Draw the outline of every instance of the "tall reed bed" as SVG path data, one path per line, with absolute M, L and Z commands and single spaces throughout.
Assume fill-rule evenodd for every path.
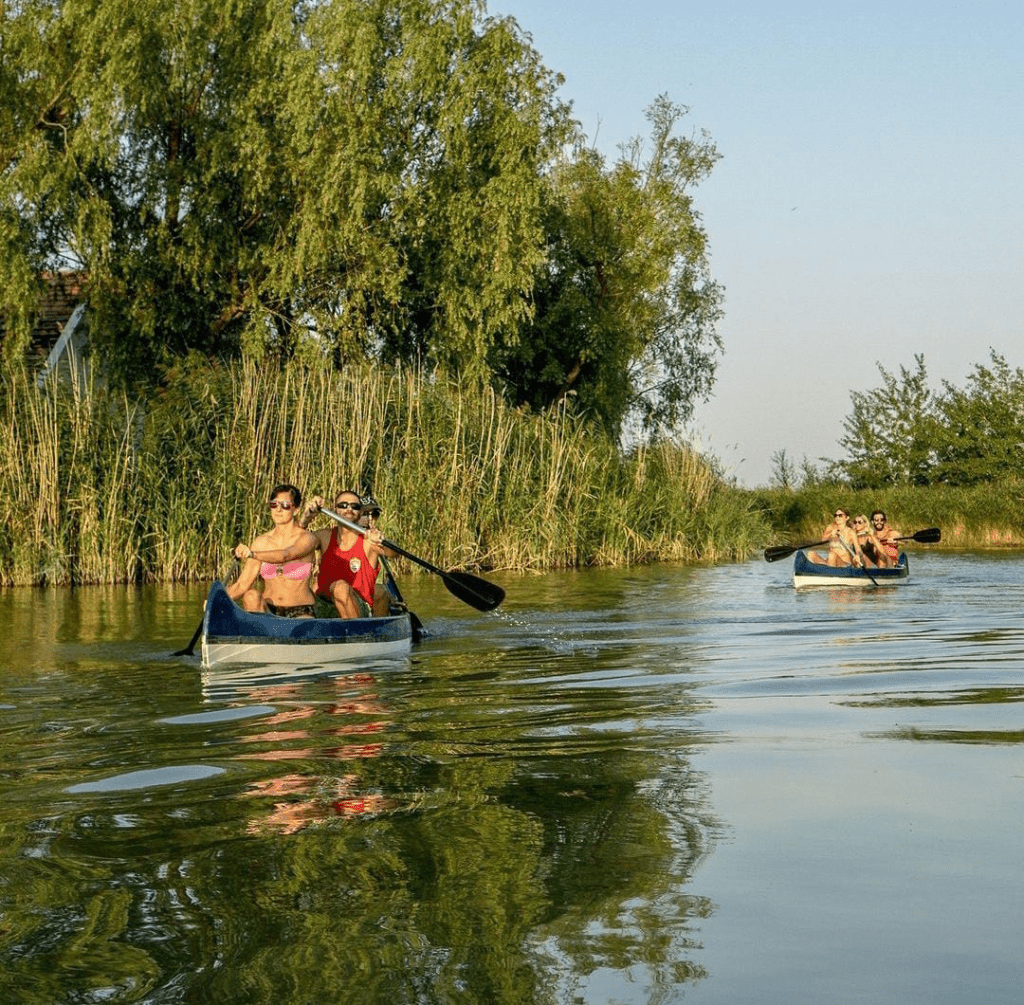
M 108 394 L 77 374 L 71 383 L 40 391 L 23 371 L 3 374 L 0 385 L 0 583 L 122 582 L 142 577 L 139 509 L 141 505 L 136 437 L 140 411 L 123 396 Z
M 221 366 L 193 356 L 166 375 L 162 389 L 142 405 L 94 386 L 52 385 L 41 390 L 22 374 L 5 376 L 0 407 L 3 454 L 0 544 L 0 580 L 7 584 L 206 579 L 226 570 L 234 545 L 269 527 L 266 499 L 273 484 L 287 481 L 330 500 L 341 488 L 371 488 L 385 509 L 382 528 L 405 548 L 442 566 L 518 570 L 670 560 L 712 560 L 742 557 L 764 540 L 765 526 L 746 494 L 723 483 L 707 460 L 684 443 L 665 441 L 623 453 L 616 444 L 564 409 L 536 416 L 511 408 L 492 391 L 409 370 L 353 368 L 340 372 L 307 363 L 265 368 L 249 362 Z

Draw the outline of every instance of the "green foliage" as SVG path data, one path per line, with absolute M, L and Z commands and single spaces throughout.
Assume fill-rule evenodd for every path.
M 706 254 L 706 235 L 689 193 L 695 184 L 708 175 L 719 154 L 705 134 L 698 139 L 674 136 L 675 126 L 687 110 L 662 96 L 647 111 L 652 130 L 649 148 L 636 138 L 609 169 L 600 153 L 581 144 L 556 162 L 546 180 L 543 205 L 547 252 L 533 286 L 533 315 L 519 327 L 516 339 L 495 348 L 494 367 L 515 400 L 541 410 L 573 395 L 582 411 L 596 417 L 613 436 L 630 417 L 647 430 L 672 427 L 690 417 L 695 403 L 711 391 L 720 342 L 713 328 L 721 314 L 722 289 L 711 279 Z
M 935 462 L 932 480 L 955 485 L 973 485 L 1012 477 L 1024 480 L 1024 370 L 1010 368 L 1004 357 L 992 351 L 991 368 L 978 364 L 962 389 L 944 381 L 944 392 L 939 401 L 935 426 Z
M 774 452 L 770 459 L 772 467 L 770 481 L 771 485 L 786 490 L 794 489 L 798 483 L 798 473 L 795 465 L 783 448 Z
M 934 463 L 933 398 L 927 384 L 927 372 L 922 355 L 916 355 L 916 370 L 901 367 L 899 377 L 878 366 L 884 386 L 864 392 L 851 392 L 853 411 L 844 422 L 846 434 L 839 442 L 847 448 L 849 459 L 841 464 L 853 487 L 877 487 L 902 484 L 927 484 Z
M 5 319 L 7 359 L 22 358 L 40 271 L 73 265 L 87 276 L 91 342 L 114 381 L 152 383 L 191 350 L 213 358 L 277 356 L 429 365 L 506 390 L 515 402 L 541 412 L 572 394 L 581 412 L 617 436 L 624 424 L 650 432 L 677 428 L 713 386 L 723 290 L 710 277 L 704 231 L 691 194 L 719 157 L 708 137 L 673 134 L 686 109 L 660 96 L 649 110 L 650 142 L 632 141 L 612 167 L 586 145 L 555 92 L 558 84 L 512 18 L 488 16 L 481 0 L 361 0 L 309 4 L 301 0 L 174 0 L 28 0 L 4 11 L 0 77 L 0 313 Z
M 1004 357 L 992 350 L 991 366 L 977 365 L 962 389 L 945 380 L 942 391 L 936 395 L 929 389 L 923 355 L 917 355 L 915 371 L 902 367 L 898 378 L 880 366 L 884 387 L 851 394 L 854 409 L 845 422 L 846 435 L 841 441 L 850 457 L 837 465 L 853 488 L 938 484 L 966 486 L 1024 476 L 1024 370 L 1010 368 Z
M 17 356 L 28 328 L 23 309 L 28 280 L 44 267 L 72 264 L 88 272 L 92 340 L 120 376 L 153 378 L 153 366 L 195 349 L 207 354 L 330 352 L 340 361 L 376 355 L 438 359 L 479 373 L 496 332 L 520 322 L 543 245 L 538 212 L 541 166 L 569 133 L 567 110 L 553 98 L 556 82 L 510 19 L 485 18 L 476 0 L 373 0 L 310 5 L 290 0 L 181 0 L 168 6 L 149 0 L 30 0 L 4 12 L 0 95 L 11 100 L 0 115 L 0 310 L 11 318 L 8 356 Z

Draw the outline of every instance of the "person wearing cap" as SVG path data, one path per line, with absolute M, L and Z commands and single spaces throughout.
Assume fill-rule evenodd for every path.
M 381 512 L 381 508 L 379 504 L 370 494 L 361 495 L 361 501 L 362 507 L 360 519 L 358 521 L 359 525 L 367 529 L 373 529 L 375 522 L 380 516 Z
M 361 496 L 362 506 L 362 514 L 359 521 L 359 525 L 369 530 L 375 529 L 377 520 L 382 512 L 379 504 L 371 494 Z M 387 616 L 391 610 L 392 593 L 384 583 L 378 580 L 375 589 L 373 608 L 374 616 Z M 386 562 L 386 558 L 396 558 L 397 554 L 389 548 L 381 546 L 381 555 L 385 573 L 389 578 L 391 574 Z

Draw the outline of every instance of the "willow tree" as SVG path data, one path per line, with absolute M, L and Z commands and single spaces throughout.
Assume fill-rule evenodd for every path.
M 26 333 L 25 293 L 40 269 L 71 265 L 88 274 L 92 340 L 126 376 L 150 373 L 154 363 L 187 350 L 289 354 L 310 343 L 342 360 L 354 355 L 429 356 L 483 373 L 486 351 L 499 331 L 520 323 L 528 311 L 527 295 L 544 252 L 539 206 L 542 167 L 569 131 L 566 109 L 553 98 L 556 82 L 510 19 L 489 18 L 476 0 L 171 0 L 25 0 L 3 11 L 0 88 L 0 309 L 8 319 L 8 354 L 17 354 Z
M 707 135 L 678 136 L 675 129 L 688 110 L 662 95 L 647 111 L 652 133 L 646 142 L 639 138 L 624 146 L 618 159 L 610 167 L 600 153 L 583 143 L 555 162 L 544 180 L 545 257 L 537 271 L 532 295 L 533 313 L 495 352 L 494 366 L 516 401 L 541 410 L 569 398 L 614 434 L 631 420 L 649 431 L 673 427 L 691 417 L 695 403 L 711 393 L 721 343 L 714 327 L 721 316 L 722 288 L 712 279 L 707 255 L 707 237 L 692 198 L 695 186 L 708 175 L 719 155 Z

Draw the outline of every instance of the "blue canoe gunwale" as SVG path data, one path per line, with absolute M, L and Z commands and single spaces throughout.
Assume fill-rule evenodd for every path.
M 811 562 L 803 551 L 799 551 L 795 554 L 793 579 L 794 587 L 825 586 L 861 587 L 901 585 L 909 580 L 909 563 L 906 553 L 900 553 L 896 566 L 889 568 L 876 568 L 862 569 L 851 566 L 837 567 Z
M 202 640 L 202 664 L 208 668 L 223 664 L 244 663 L 347 663 L 360 659 L 407 653 L 411 648 L 414 633 L 409 612 L 384 617 L 349 619 L 290 619 L 269 614 L 248 612 L 239 607 L 227 593 L 223 583 L 217 581 L 210 588 L 204 613 Z

